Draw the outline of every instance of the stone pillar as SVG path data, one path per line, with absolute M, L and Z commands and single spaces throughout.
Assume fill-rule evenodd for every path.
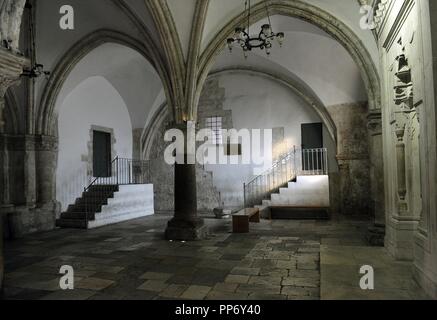
M 37 191 L 37 204 L 44 204 L 56 202 L 56 174 L 58 150 L 58 141 L 56 137 L 46 136 L 35 136 L 36 169 Z
M 382 124 L 382 117 L 380 112 L 371 112 L 368 117 L 369 142 L 370 160 L 371 165 L 370 169 L 371 177 L 371 190 L 373 202 L 371 210 L 374 215 L 374 226 L 370 227 L 368 231 L 367 238 L 369 244 L 377 246 L 384 246 L 385 230 L 386 223 L 385 208 L 384 181 L 383 149 Z
M 352 213 L 349 205 L 352 201 L 349 199 L 350 191 L 350 168 L 348 160 L 343 159 L 339 156 L 337 156 L 339 171 L 340 195 L 340 213 L 343 215 L 347 215 Z
M 4 113 L 5 102 L 4 97 L 7 89 L 18 82 L 24 66 L 28 64 L 28 60 L 22 56 L 19 56 L 13 52 L 5 49 L 0 46 L 0 136 L 4 131 L 5 122 Z M 0 284 L 0 291 L 3 287 L 3 275 L 4 271 L 3 250 L 3 210 L 0 210 Z M 4 142 L 0 162 L 1 170 L 5 170 L 9 161 L 7 158 L 7 151 L 5 154 L 6 147 Z M 8 201 L 9 197 L 6 191 L 9 187 L 4 186 L 1 190 L 0 189 L 2 201 Z M 2 183 L 8 183 L 5 176 Z M 2 206 L 5 206 L 9 203 L 2 203 Z M 24 1 L 18 1 L 21 3 L 24 5 Z M 4 173 L 1 175 L 4 176 Z
M 197 212 L 197 192 L 196 175 L 195 150 L 190 150 L 188 141 L 195 145 L 195 137 L 189 132 L 195 128 L 186 126 L 178 128 L 183 132 L 185 139 L 184 147 L 180 151 L 184 154 L 176 154 L 178 160 L 175 166 L 175 209 L 174 218 L 168 224 L 165 235 L 167 240 L 187 241 L 200 240 L 204 238 L 207 233 L 207 229 L 204 223 L 203 219 L 199 218 Z

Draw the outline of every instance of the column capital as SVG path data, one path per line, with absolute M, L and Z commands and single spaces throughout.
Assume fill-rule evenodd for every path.
M 0 96 L 3 97 L 7 89 L 11 86 L 17 84 L 20 80 L 20 76 L 23 72 L 23 68 L 30 65 L 30 61 L 26 57 L 0 47 Z

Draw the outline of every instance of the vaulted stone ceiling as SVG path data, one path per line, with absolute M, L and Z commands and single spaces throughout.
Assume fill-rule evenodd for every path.
M 164 85 L 167 100 L 177 121 L 195 118 L 198 99 L 206 77 L 220 58 L 216 59 L 235 26 L 231 22 L 244 24 L 244 0 L 97 0 L 85 3 L 81 0 L 71 0 L 70 4 L 75 8 L 76 20 L 76 29 L 67 33 L 53 27 L 58 24 L 60 5 L 65 4 L 60 0 L 39 0 L 37 7 L 37 59 L 49 70 L 53 70 L 66 58 L 72 59 L 67 54 L 81 39 L 102 29 L 121 32 L 151 50 L 148 54 Z M 252 0 L 252 6 L 257 9 L 258 14 L 252 23 L 256 22 L 264 16 L 265 12 L 263 2 L 269 4 L 272 9 L 291 16 L 298 15 L 309 22 L 330 28 L 330 33 L 346 47 L 361 71 L 361 75 L 365 74 L 364 84 L 375 108 L 379 106 L 378 54 L 375 39 L 371 32 L 360 28 L 360 1 L 330 0 Z M 323 41 L 332 41 L 327 34 L 308 24 L 307 31 L 302 30 L 302 24 L 294 23 L 284 26 L 279 18 L 278 28 L 284 28 L 291 38 L 285 45 L 286 52 L 300 48 L 293 48 L 293 42 L 296 35 L 307 32 L 311 38 Z M 287 62 L 284 57 L 278 59 L 272 58 L 264 65 L 269 65 L 271 69 L 280 68 L 291 76 L 295 75 L 316 91 L 323 86 L 307 79 L 289 62 L 293 59 L 292 55 Z M 346 88 L 338 95 L 344 97 L 335 102 L 319 93 L 326 103 L 346 101 L 353 90 L 359 98 L 359 89 L 348 88 L 346 83 Z M 36 84 L 36 100 L 42 101 L 46 82 L 41 81 Z M 46 108 L 51 108 L 49 103 L 43 106 L 40 117 L 44 114 Z M 336 73 L 331 69 L 327 68 L 323 75 Z M 247 62 L 238 60 L 234 62 L 244 66 Z M 323 52 L 318 56 L 312 58 L 323 59 Z M 236 22 L 235 17 L 240 17 L 241 22 Z M 349 65 L 350 59 L 345 56 L 345 60 Z M 326 82 L 326 77 L 320 79 Z
M 244 14 L 245 0 L 150 0 L 144 1 L 155 22 L 155 26 L 160 36 L 163 51 L 170 62 L 170 72 L 174 81 L 172 85 L 176 103 L 176 119 L 183 118 L 187 119 L 196 117 L 196 100 L 199 96 L 206 72 L 211 70 L 211 58 L 217 54 L 217 48 L 224 44 L 226 38 L 233 30 L 228 28 L 231 21 Z M 360 29 L 360 22 L 362 18 L 359 1 L 328 0 L 266 0 L 265 3 L 271 5 L 272 10 L 279 10 L 283 7 L 295 7 L 294 11 L 289 11 L 291 16 L 296 11 L 298 16 L 303 12 L 309 13 L 307 20 L 316 24 L 323 25 L 327 23 L 334 25 L 342 24 L 348 30 L 344 32 L 354 34 L 355 40 L 349 39 L 353 46 L 362 46 L 366 52 L 356 52 L 355 63 L 359 65 L 363 74 L 365 67 L 373 69 L 364 81 L 365 86 L 370 94 L 373 106 L 378 104 L 379 89 L 377 76 L 378 52 L 375 39 L 371 31 Z M 350 93 L 359 99 L 365 99 L 362 89 L 353 84 L 354 88 L 339 89 Z M 252 0 L 252 7 L 258 9 L 258 17 L 263 9 L 263 0 Z M 326 103 L 349 101 L 351 95 L 347 93 L 337 101 L 327 98 Z M 280 63 L 281 67 L 287 69 L 289 73 L 294 73 L 293 67 L 288 63 Z M 299 32 L 300 24 L 294 24 L 287 32 Z M 328 36 L 313 30 L 312 35 L 318 35 L 318 39 Z M 345 54 L 345 64 L 350 64 L 351 60 Z M 335 70 L 326 70 L 327 74 L 335 75 Z M 356 60 L 367 55 L 366 62 Z M 328 81 L 328 77 L 323 77 L 322 81 Z M 246 62 L 237 61 L 241 66 Z M 321 20 L 316 15 L 325 16 Z M 318 58 L 323 59 L 323 51 Z M 225 38 L 217 42 L 218 37 Z M 350 85 L 350 81 L 346 81 L 346 86 Z M 360 79 L 354 76 L 361 85 Z M 344 74 L 345 80 L 349 76 Z M 375 87 L 371 88 L 373 82 Z M 347 46 L 343 41 L 342 45 Z M 183 110 L 186 106 L 188 110 Z
M 362 30 L 359 23 L 361 18 L 360 9 L 360 2 L 368 3 L 372 0 L 359 0 L 355 1 L 343 0 L 302 0 L 293 2 L 297 3 L 301 2 L 313 5 L 333 15 L 350 27 L 365 44 L 375 61 L 378 61 L 376 44 L 372 35 L 368 30 Z M 208 8 L 205 17 L 204 29 L 202 35 L 201 49 L 204 50 L 208 44 L 219 31 L 232 19 L 244 11 L 245 0 L 209 0 Z M 186 57 L 190 41 L 190 36 L 192 32 L 196 2 L 195 0 L 161 0 L 160 2 L 166 1 L 176 26 L 180 42 Z M 263 0 L 251 0 L 252 7 Z M 134 0 L 133 4 L 140 0 Z

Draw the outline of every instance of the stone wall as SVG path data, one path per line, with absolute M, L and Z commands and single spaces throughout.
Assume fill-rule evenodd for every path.
M 436 76 L 435 59 L 437 48 L 437 25 L 436 21 L 437 7 L 434 1 L 410 0 L 381 0 L 378 7 L 375 33 L 378 39 L 378 45 L 380 53 L 383 101 L 383 124 L 385 187 L 385 202 L 387 217 L 387 232 L 385 242 L 387 248 L 394 257 L 401 260 L 414 260 L 416 279 L 433 298 L 437 297 L 437 276 L 436 201 L 437 197 L 436 182 L 436 131 L 435 90 Z
M 355 103 L 336 105 L 327 107 L 328 111 L 332 118 L 337 128 L 337 157 L 339 168 L 338 177 L 334 172 L 332 175 L 331 188 L 340 197 L 331 196 L 334 200 L 334 204 L 338 204 L 339 209 L 342 214 L 352 215 L 361 214 L 367 215 L 371 214 L 371 195 L 370 191 L 371 187 L 367 119 L 368 112 L 367 103 Z
M 60 206 L 55 199 L 55 173 L 57 161 L 57 140 L 51 137 L 35 136 L 21 136 L 1 135 L 0 140 L 0 150 L 2 150 L 2 161 L 4 170 L 0 171 L 0 181 L 2 181 L 3 193 L 0 203 L 4 217 L 4 234 L 10 238 L 17 238 L 30 233 L 51 230 L 55 227 L 55 219 L 60 210 Z

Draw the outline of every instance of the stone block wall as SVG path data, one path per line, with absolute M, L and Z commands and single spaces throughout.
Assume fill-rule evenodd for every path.
M 0 211 L 3 216 L 4 223 L 3 230 L 6 237 L 11 238 L 18 238 L 24 235 L 36 232 L 51 230 L 55 228 L 55 220 L 60 210 L 60 205 L 55 199 L 55 176 L 57 153 L 57 141 L 54 137 L 0 135 L 0 161 L 3 165 L 0 175 L 0 181 L 2 181 L 2 196 L 0 200 Z
M 369 148 L 367 124 L 368 108 L 366 102 L 361 102 L 329 106 L 327 109 L 333 120 L 337 129 L 337 158 L 339 166 L 339 170 L 338 177 L 333 176 L 331 183 L 331 199 L 334 199 L 334 206 L 337 206 L 341 213 L 349 215 L 367 215 L 371 214 L 371 195 L 370 191 L 371 187 Z M 338 196 L 333 195 L 332 193 L 338 194 Z

